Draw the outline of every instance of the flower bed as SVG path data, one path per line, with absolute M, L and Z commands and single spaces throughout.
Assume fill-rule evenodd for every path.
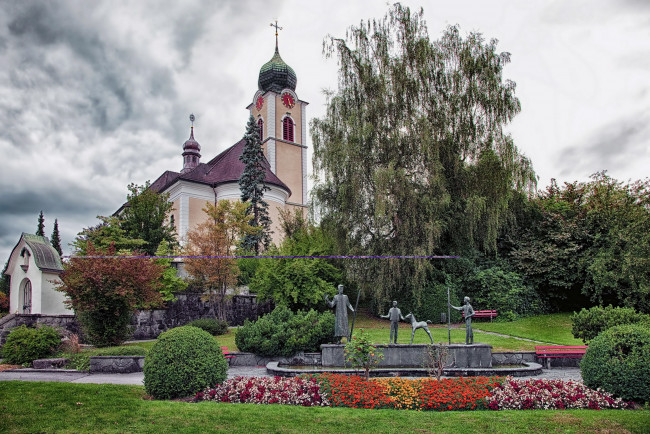
M 198 393 L 195 397 L 195 401 L 212 401 L 234 403 L 279 404 L 306 406 L 328 406 L 329 404 L 320 393 L 320 387 L 316 380 L 311 378 L 251 377 L 237 377 L 226 381 L 222 384 Z
M 615 409 L 629 408 L 631 404 L 626 402 L 619 398 L 614 398 L 608 393 L 587 388 L 582 382 L 557 380 L 519 380 L 508 378 L 498 387 L 494 389 L 488 401 L 488 408 L 493 410 L 512 409 Z
M 195 401 L 266 404 L 281 404 L 307 406 L 325 406 L 376 409 L 402 409 L 440 411 L 527 409 L 617 409 L 628 408 L 631 404 L 600 391 L 588 389 L 581 382 L 556 380 L 518 380 L 511 377 L 463 377 L 438 380 L 429 378 L 417 379 L 391 378 L 366 379 L 362 377 L 326 373 L 310 376 L 289 378 L 249 377 L 236 377 L 196 395 Z

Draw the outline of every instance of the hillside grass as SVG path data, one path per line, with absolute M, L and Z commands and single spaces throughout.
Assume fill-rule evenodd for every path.
M 582 341 L 574 338 L 571 333 L 571 326 L 570 313 L 562 313 L 525 318 L 510 322 L 489 322 L 489 320 L 477 320 L 473 322 L 474 336 L 474 342 L 492 345 L 494 351 L 533 351 L 538 343 L 516 339 L 516 337 L 557 345 L 583 345 Z M 390 321 L 373 316 L 364 311 L 360 311 L 355 321 L 355 329 L 364 328 L 373 342 L 379 344 L 389 344 L 390 330 Z M 432 335 L 434 343 L 448 342 L 448 328 L 446 324 L 430 324 L 429 329 Z M 226 334 L 215 337 L 220 346 L 228 347 L 230 352 L 238 351 L 235 341 L 236 328 L 230 328 Z M 451 343 L 465 343 L 465 323 L 451 323 Z M 412 328 L 409 323 L 400 322 L 398 337 L 398 344 L 410 344 Z M 425 331 L 420 329 L 415 332 L 413 344 L 425 344 L 431 342 Z M 154 341 L 133 343 L 128 345 L 136 345 L 144 347 L 148 350 L 153 346 Z M 481 331 L 493 332 L 513 337 L 505 337 L 482 333 Z
M 483 330 L 523 338 L 559 345 L 584 345 L 582 340 L 574 338 L 571 332 L 572 325 L 571 320 L 571 313 L 560 313 L 556 314 L 543 315 L 525 318 L 510 322 L 488 322 L 484 321 L 472 323 L 475 330 Z
M 287 433 L 372 432 L 392 433 L 419 432 L 464 433 L 483 432 L 515 433 L 526 432 L 562 432 L 573 433 L 596 432 L 647 432 L 650 410 L 575 410 L 553 411 L 549 410 L 446 412 L 422 412 L 406 410 L 374 410 L 339 408 L 311 408 L 277 405 L 229 404 L 208 402 L 197 404 L 175 401 L 153 401 L 146 395 L 142 386 L 7 381 L 0 383 L 0 432 L 19 433 L 46 432 L 68 433 L 87 432 L 100 433 L 111 432 L 150 433 L 165 432 L 202 432 L 225 431 L 234 433 L 269 432 Z

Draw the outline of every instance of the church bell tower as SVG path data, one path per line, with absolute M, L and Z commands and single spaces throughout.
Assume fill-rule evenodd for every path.
M 281 59 L 278 47 L 278 30 L 282 30 L 276 23 L 270 26 L 276 27 L 276 45 L 273 57 L 261 67 L 258 82 L 258 90 L 255 94 L 252 103 L 247 107 L 257 122 L 265 155 L 271 167 L 271 171 L 291 189 L 291 194 L 286 204 L 306 208 L 307 200 L 307 153 L 306 138 L 307 130 L 306 107 L 308 103 L 299 99 L 295 91 L 297 82 L 297 78 L 293 69 Z

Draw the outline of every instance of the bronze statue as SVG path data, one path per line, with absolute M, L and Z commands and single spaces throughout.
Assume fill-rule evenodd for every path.
M 338 285 L 338 294 L 336 294 L 331 302 L 325 294 L 325 300 L 330 308 L 335 308 L 335 332 L 334 334 L 337 339 L 337 343 L 341 343 L 342 336 L 350 340 L 349 332 L 347 308 L 354 312 L 354 309 L 350 303 L 347 295 L 343 294 L 344 285 Z
M 460 307 L 454 306 L 448 303 L 450 307 L 456 310 L 463 312 L 466 324 L 466 344 L 473 344 L 473 333 L 471 323 L 471 319 L 473 315 L 474 317 L 475 312 L 470 304 L 470 298 L 466 296 L 464 298 L 464 305 Z
M 397 306 L 397 301 L 393 301 L 393 307 L 389 311 L 387 315 L 380 315 L 381 318 L 388 319 L 391 321 L 390 332 L 389 343 L 393 343 L 397 344 L 397 337 L 399 325 L 399 320 L 405 321 L 405 319 L 402 315 L 401 310 Z

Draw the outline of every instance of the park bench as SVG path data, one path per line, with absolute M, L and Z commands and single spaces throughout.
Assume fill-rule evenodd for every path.
M 482 310 L 478 311 L 475 311 L 473 318 L 490 318 L 490 321 L 497 316 L 497 311 L 495 310 Z M 464 319 L 464 312 L 462 312 L 463 317 Z
M 583 345 L 584 346 L 535 346 L 537 359 L 546 359 L 547 368 L 550 368 L 550 362 L 552 358 L 567 358 L 565 357 L 581 358 L 586 353 L 587 346 Z
M 231 360 L 235 358 L 235 355 L 230 353 L 228 350 L 228 347 L 220 347 L 223 354 L 226 360 L 228 361 L 229 365 L 230 365 Z

